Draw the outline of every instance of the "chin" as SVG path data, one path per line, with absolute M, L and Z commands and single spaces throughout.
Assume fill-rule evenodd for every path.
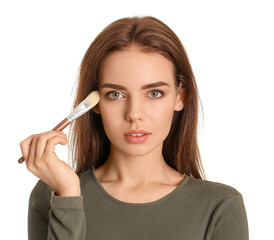
M 137 157 L 139 156 L 143 156 L 147 155 L 156 150 L 159 146 L 153 146 L 146 144 L 132 144 L 130 143 L 125 146 L 114 147 L 118 150 L 118 151 L 123 153 L 124 154 L 131 156 Z

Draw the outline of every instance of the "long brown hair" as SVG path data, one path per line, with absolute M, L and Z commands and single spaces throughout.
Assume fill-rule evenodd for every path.
M 128 48 L 129 46 L 136 45 L 143 51 L 148 52 L 156 52 L 161 54 L 168 59 L 173 62 L 176 70 L 176 87 L 182 82 L 184 94 L 184 109 L 181 111 L 174 111 L 172 123 L 170 131 L 163 144 L 163 156 L 168 165 L 179 172 L 199 179 L 206 179 L 201 160 L 197 139 L 198 111 L 199 94 L 191 66 L 184 48 L 180 40 L 169 27 L 159 20 L 153 17 L 148 16 L 146 17 L 136 17 L 119 19 L 106 27 L 93 41 L 85 54 L 80 67 L 79 78 L 74 101 L 73 108 L 74 108 L 93 91 L 98 89 L 98 70 L 102 62 L 110 52 L 122 50 Z M 72 164 L 77 174 L 85 171 L 93 167 L 97 168 L 105 162 L 110 152 L 110 142 L 105 133 L 100 115 L 90 111 L 71 123 L 69 134 L 69 155 L 72 160 Z

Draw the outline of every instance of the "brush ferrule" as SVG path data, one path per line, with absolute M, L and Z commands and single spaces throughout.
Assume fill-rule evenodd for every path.
M 67 119 L 71 122 L 85 113 L 91 109 L 91 107 L 89 103 L 85 100 L 83 100 L 67 117 Z

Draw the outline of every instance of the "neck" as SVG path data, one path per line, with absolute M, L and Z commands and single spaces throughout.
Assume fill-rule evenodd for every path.
M 161 147 L 158 149 L 156 149 L 152 152 L 148 154 L 144 155 L 138 155 L 134 156 L 130 155 L 126 155 L 112 148 L 108 158 L 104 165 L 100 167 L 100 180 L 104 182 L 118 182 L 124 185 L 131 186 L 143 186 L 152 182 L 162 182 L 170 171 L 170 167 L 165 161 L 162 154 L 162 149 Z

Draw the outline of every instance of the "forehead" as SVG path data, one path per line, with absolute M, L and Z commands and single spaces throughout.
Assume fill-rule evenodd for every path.
M 99 86 L 105 83 L 113 83 L 127 85 L 142 85 L 154 82 L 159 82 L 159 81 L 168 83 L 170 86 L 174 82 L 175 74 L 175 68 L 173 63 L 169 60 L 160 54 L 155 52 L 151 53 L 143 52 L 135 48 L 131 48 L 121 51 L 115 51 L 109 54 L 104 60 L 101 65 L 99 69 Z

